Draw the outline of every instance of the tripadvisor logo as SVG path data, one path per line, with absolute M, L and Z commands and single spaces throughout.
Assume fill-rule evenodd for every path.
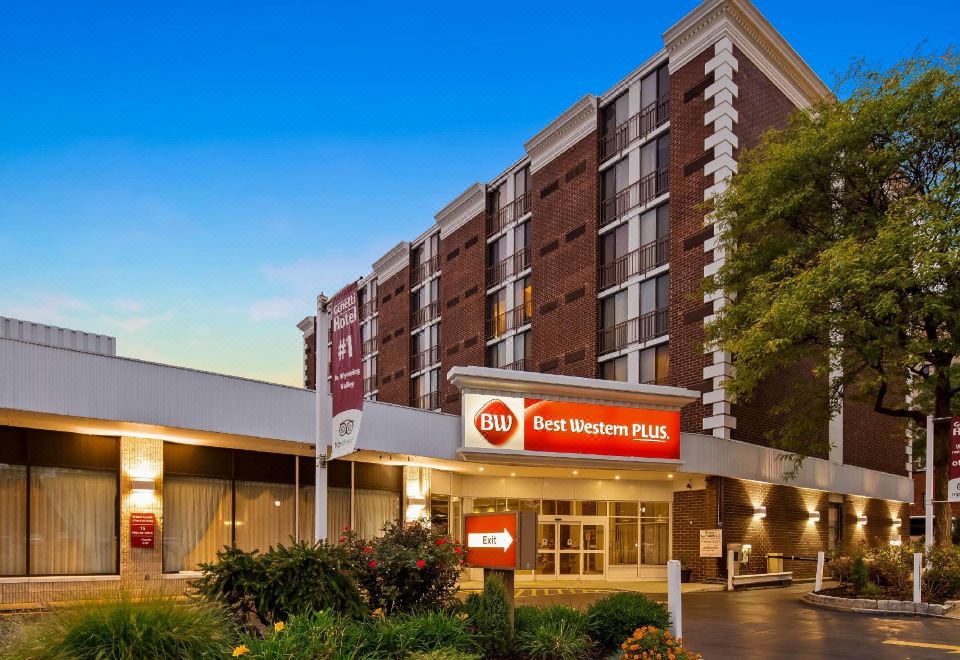
M 497 446 L 505 444 L 512 436 L 518 426 L 518 421 L 515 415 L 505 403 L 497 398 L 485 404 L 476 414 L 474 420 L 475 427 L 484 439 L 491 444 Z

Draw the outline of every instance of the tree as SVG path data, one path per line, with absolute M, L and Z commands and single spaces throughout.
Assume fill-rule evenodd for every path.
M 762 380 L 786 366 L 800 364 L 822 383 L 822 402 L 790 400 L 784 407 L 785 426 L 773 442 L 793 456 L 797 464 L 824 447 L 809 431 L 838 411 L 843 398 L 867 401 L 874 411 L 924 427 L 927 413 L 948 418 L 960 388 L 960 178 L 957 167 L 960 138 L 960 60 L 951 52 L 935 57 L 913 57 L 882 73 L 857 64 L 848 76 L 846 100 L 825 99 L 807 111 L 797 111 L 785 129 L 767 133 L 757 147 L 742 154 L 728 190 L 713 202 L 727 262 L 704 286 L 709 291 L 722 291 L 730 299 L 707 330 L 707 341 L 733 353 L 737 369 L 725 386 L 739 400 L 747 400 Z M 949 422 L 935 425 L 935 500 L 946 500 L 949 447 Z M 936 505 L 935 537 L 939 545 L 950 543 L 950 513 L 946 504 Z

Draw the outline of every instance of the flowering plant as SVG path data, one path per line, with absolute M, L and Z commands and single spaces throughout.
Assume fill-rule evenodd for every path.
M 408 522 L 387 522 L 382 529 L 383 535 L 372 539 L 363 539 L 356 532 L 348 530 L 343 533 L 345 540 L 343 545 L 351 564 L 351 573 L 365 595 L 370 608 L 381 608 L 386 614 L 423 609 L 435 609 L 452 603 L 455 599 L 456 583 L 463 566 L 463 554 L 461 544 L 447 535 L 445 528 L 432 526 L 422 521 Z
M 680 638 L 674 638 L 669 631 L 649 626 L 637 629 L 621 646 L 620 660 L 701 660 L 702 656 L 683 648 Z

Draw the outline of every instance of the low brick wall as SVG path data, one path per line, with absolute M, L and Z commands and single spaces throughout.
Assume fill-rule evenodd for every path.
M 830 609 L 872 614 L 902 614 L 932 616 L 942 616 L 954 609 L 957 605 L 957 601 L 949 601 L 944 605 L 929 603 L 915 603 L 911 601 L 872 599 L 857 599 L 837 597 L 811 592 L 804 595 L 804 600 L 814 605 Z

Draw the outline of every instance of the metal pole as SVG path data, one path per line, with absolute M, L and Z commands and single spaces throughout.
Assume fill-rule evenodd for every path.
M 924 498 L 925 512 L 925 538 L 924 542 L 925 548 L 928 553 L 933 543 L 933 528 L 934 464 L 934 417 L 928 414 L 926 423 L 925 490 Z
M 913 576 L 914 580 L 913 597 L 913 603 L 921 603 L 921 595 L 922 557 L 922 553 L 914 553 L 914 572 Z
M 681 593 L 681 566 L 679 560 L 668 560 L 667 565 L 668 587 L 668 611 L 670 615 L 670 629 L 675 638 L 682 638 L 682 616 Z
M 314 542 L 324 540 L 328 537 L 327 522 L 327 471 L 326 467 L 328 438 L 331 430 L 331 403 L 328 391 L 328 350 L 327 339 L 330 322 L 327 307 L 328 299 L 321 293 L 317 299 L 317 320 L 315 329 L 317 350 L 315 351 L 316 367 L 316 426 L 315 455 L 316 459 L 315 486 Z

